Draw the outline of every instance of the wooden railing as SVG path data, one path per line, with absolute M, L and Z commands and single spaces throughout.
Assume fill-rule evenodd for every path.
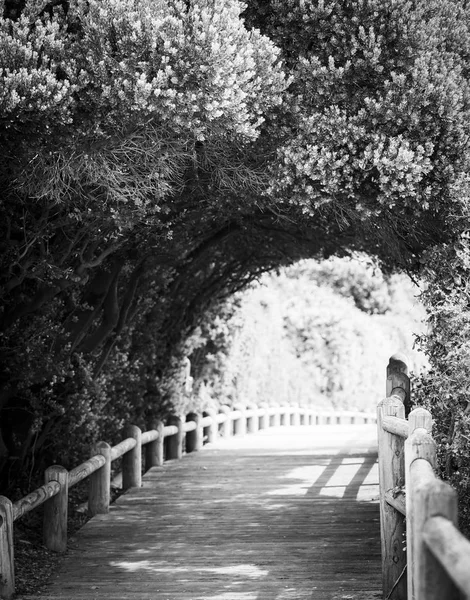
M 436 476 L 436 444 L 431 435 L 432 421 L 430 413 L 422 408 L 413 409 L 405 420 L 405 403 L 409 402 L 409 384 L 406 363 L 403 357 L 395 356 L 390 359 L 387 381 L 387 398 L 379 403 L 377 416 L 378 434 L 383 591 L 385 600 L 447 600 L 470 599 L 470 542 L 457 529 L 457 495 L 454 489 Z
M 93 449 L 94 455 L 87 461 L 69 471 L 58 465 L 50 466 L 45 473 L 45 484 L 23 498 L 13 503 L 7 498 L 0 495 L 0 599 L 10 600 L 15 591 L 13 536 L 13 522 L 44 503 L 44 544 L 48 549 L 63 553 L 67 547 L 68 490 L 82 480 L 89 477 L 88 514 L 92 516 L 109 512 L 111 481 L 111 463 L 122 456 L 122 488 L 140 487 L 142 482 L 142 460 L 144 455 L 145 470 L 162 465 L 165 460 L 180 459 L 183 454 L 199 450 L 205 442 L 213 442 L 219 435 L 226 437 L 251 433 L 273 426 L 370 423 L 376 420 L 375 415 L 351 411 L 336 412 L 296 406 L 278 407 L 274 406 L 254 407 L 236 406 L 235 410 L 223 406 L 218 413 L 209 411 L 203 415 L 192 413 L 188 414 L 185 420 L 178 416 L 171 417 L 166 425 L 158 421 L 152 429 L 143 433 L 138 427 L 131 425 L 126 428 L 125 439 L 114 447 L 105 442 L 99 442 Z

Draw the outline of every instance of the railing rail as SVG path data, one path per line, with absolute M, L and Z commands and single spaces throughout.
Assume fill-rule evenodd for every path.
M 406 420 L 403 400 L 408 401 L 410 388 L 405 358 L 401 356 L 394 356 L 390 359 L 387 381 L 387 392 L 394 391 L 378 405 L 377 417 L 379 452 L 379 469 L 383 590 L 385 599 L 396 600 L 470 600 L 470 542 L 457 529 L 457 493 L 451 486 L 436 476 L 436 444 L 431 435 L 432 423 L 431 413 L 421 407 L 411 411 Z
M 182 458 L 183 452 L 192 452 L 201 448 L 204 442 L 212 442 L 220 435 L 225 437 L 252 432 L 275 425 L 309 425 L 359 423 L 372 423 L 377 418 L 374 414 L 346 411 L 335 412 L 322 409 L 294 406 L 237 407 L 233 410 L 225 406 L 219 412 L 207 411 L 204 417 L 196 413 L 189 413 L 184 420 L 179 416 L 172 416 L 166 425 L 158 421 L 151 430 L 142 433 L 138 427 L 131 425 L 126 428 L 124 440 L 111 448 L 105 441 L 94 445 L 92 458 L 69 471 L 57 465 L 47 468 L 45 475 L 46 483 L 15 503 L 0 495 L 0 599 L 11 600 L 15 590 L 13 535 L 13 522 L 44 503 L 44 544 L 48 549 L 58 552 L 65 552 L 67 545 L 67 524 L 68 490 L 82 480 L 89 477 L 88 506 L 88 515 L 108 513 L 110 503 L 111 463 L 122 456 L 122 489 L 141 486 L 142 468 L 142 450 L 144 449 L 145 470 L 162 465 L 165 460 Z

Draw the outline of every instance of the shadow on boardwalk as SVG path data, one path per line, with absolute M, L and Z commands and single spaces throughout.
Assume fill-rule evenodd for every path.
M 144 487 L 123 495 L 109 514 L 94 519 L 85 526 L 63 563 L 59 575 L 42 598 L 93 600 L 304 600 L 374 600 L 380 598 L 380 553 L 377 474 L 374 425 L 272 429 L 241 439 L 222 441 L 213 447 L 152 470 L 145 476 Z

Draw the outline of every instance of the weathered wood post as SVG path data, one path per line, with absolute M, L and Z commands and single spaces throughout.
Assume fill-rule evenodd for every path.
M 230 417 L 231 411 L 230 407 L 224 405 L 219 408 L 219 413 L 226 415 L 226 420 L 222 423 L 221 423 L 219 431 L 222 437 L 227 438 L 232 435 L 233 427 L 233 423 Z
M 183 452 L 184 433 L 183 424 L 181 417 L 176 415 L 172 415 L 168 420 L 168 424 L 176 427 L 178 432 L 166 438 L 167 439 L 166 450 L 166 458 L 169 460 L 182 458 Z
M 410 379 L 408 375 L 407 357 L 404 354 L 398 353 L 392 356 L 387 367 L 386 390 L 386 397 L 397 396 L 402 400 L 405 408 L 405 416 L 407 416 L 411 409 L 410 383 Z
M 45 484 L 56 480 L 60 485 L 60 491 L 54 496 L 48 499 L 44 504 L 44 512 L 43 533 L 44 545 L 50 550 L 61 553 L 65 552 L 67 548 L 67 527 L 68 505 L 68 471 L 63 467 L 58 465 L 54 465 L 45 470 Z
M 300 411 L 298 403 L 294 403 L 292 406 L 291 421 L 291 425 L 294 426 L 298 426 L 300 423 Z
M 403 573 L 406 563 L 406 554 L 404 549 L 405 519 L 397 510 L 386 502 L 385 493 L 405 486 L 404 441 L 400 436 L 385 431 L 382 426 L 383 417 L 388 416 L 404 418 L 404 407 L 402 402 L 397 396 L 392 396 L 381 401 L 378 406 L 377 415 L 379 458 L 380 523 L 381 527 L 382 570 L 383 592 L 385 598 L 396 584 L 394 595 L 395 600 L 406 600 L 407 586 Z
M 268 404 L 266 403 L 262 403 L 259 407 L 260 410 L 259 415 L 259 428 L 260 430 L 265 429 L 269 427 L 269 423 Z
M 432 418 L 429 412 L 422 408 L 418 408 L 409 413 L 408 424 L 408 437 L 405 442 L 404 446 L 405 454 L 405 476 L 407 492 L 406 497 L 406 520 L 407 542 L 407 584 L 408 598 L 414 598 L 415 552 L 415 542 L 416 536 L 420 537 L 420 532 L 415 532 L 414 524 L 415 520 L 413 515 L 414 509 L 412 499 L 411 468 L 412 463 L 418 458 L 426 459 L 434 467 L 436 463 L 436 444 L 431 436 L 432 424 Z
M 105 514 L 109 512 L 110 498 L 111 466 L 111 448 L 108 443 L 101 441 L 94 446 L 92 451 L 93 455 L 99 454 L 105 457 L 105 464 L 89 476 L 89 487 L 88 510 L 89 517 L 98 514 Z
M 12 502 L 4 496 L 0 496 L 0 598 L 3 600 L 10 600 L 15 592 L 14 552 L 13 535 L 13 509 Z
M 157 431 L 158 435 L 157 439 L 150 441 L 145 447 L 145 469 L 147 470 L 156 466 L 162 466 L 164 461 L 164 435 L 163 433 L 164 425 L 161 420 L 157 420 L 152 427 L 153 430 Z
M 246 408 L 251 413 L 247 420 L 247 433 L 256 433 L 258 430 L 259 421 L 257 413 L 258 409 L 257 405 L 251 404 Z
M 281 410 L 280 415 L 280 425 L 283 426 L 290 424 L 290 417 L 289 408 L 284 406 Z
M 201 450 L 203 446 L 203 429 L 201 423 L 201 415 L 197 413 L 193 412 L 188 414 L 186 418 L 186 422 L 195 422 L 196 426 L 194 430 L 186 432 L 186 452 L 188 453 Z
M 281 414 L 280 412 L 281 410 L 279 405 L 274 405 L 276 406 L 271 407 L 274 411 L 274 412 L 271 418 L 271 426 L 276 427 L 280 426 L 281 418 L 280 420 Z
M 245 435 L 247 430 L 246 415 L 246 410 L 245 406 L 241 404 L 234 405 L 234 410 L 238 410 L 241 414 L 234 422 L 234 435 Z
M 430 413 L 422 408 L 417 408 L 409 414 L 409 436 L 405 443 L 407 486 L 406 508 L 407 516 L 408 578 L 408 597 L 417 600 L 458 600 L 461 596 L 437 559 L 432 554 L 426 546 L 423 539 L 423 532 L 426 521 L 432 516 L 442 516 L 457 524 L 457 493 L 446 483 L 435 477 L 434 469 L 436 464 L 436 444 L 431 436 L 432 420 Z
M 142 483 L 142 449 L 141 438 L 142 434 L 140 428 L 134 425 L 128 425 L 125 430 L 125 434 L 126 438 L 133 438 L 137 441 L 133 448 L 123 455 L 122 460 L 122 486 L 124 490 L 128 489 L 131 487 L 141 487 Z
M 218 434 L 218 424 L 216 420 L 216 411 L 212 409 L 207 409 L 209 410 L 204 411 L 203 415 L 212 418 L 211 424 L 206 427 L 205 430 L 207 437 L 207 443 L 212 443 L 216 441 Z

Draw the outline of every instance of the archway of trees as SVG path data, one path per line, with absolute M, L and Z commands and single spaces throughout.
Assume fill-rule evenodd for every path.
M 97 436 L 112 438 L 127 418 L 143 425 L 173 409 L 185 339 L 230 296 L 267 271 L 306 258 L 364 251 L 378 258 L 384 268 L 425 274 L 442 295 L 442 286 L 463 298 L 448 265 L 466 281 L 469 151 L 469 12 L 465 0 L 408 2 L 404 0 L 250 1 L 247 6 L 212 0 L 72 0 L 48 3 L 5 1 L 0 26 L 0 53 L 3 69 L 0 96 L 0 246 L 1 456 L 3 481 L 8 483 L 19 466 L 27 469 L 57 460 L 72 462 Z M 427 303 L 437 305 L 432 290 Z M 78 441 L 70 448 L 71 431 Z

